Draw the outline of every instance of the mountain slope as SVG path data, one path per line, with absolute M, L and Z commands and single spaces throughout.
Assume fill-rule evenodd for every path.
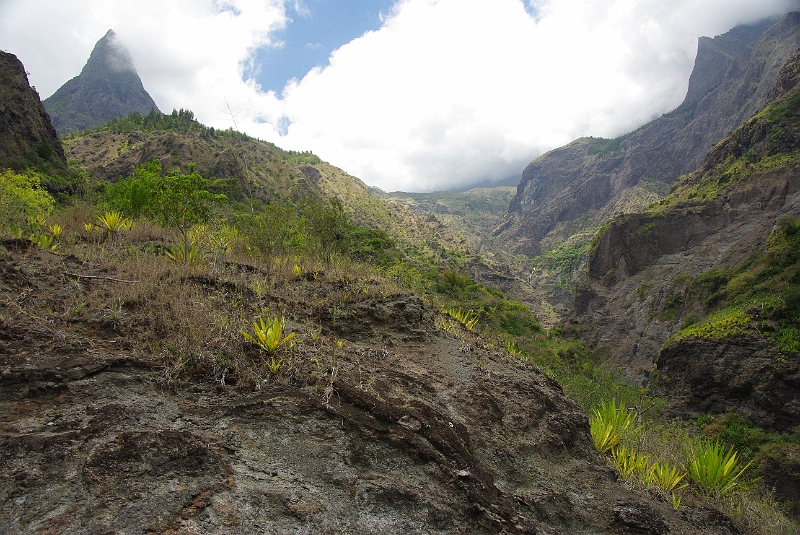
M 66 160 L 62 144 L 36 91 L 30 87 L 24 67 L 17 57 L 12 54 L 0 51 L 0 170 L 10 168 L 18 171 L 32 166 L 47 165 L 62 168 L 66 166 Z
M 664 195 L 665 185 L 699 166 L 705 154 L 712 145 L 762 107 L 778 71 L 788 57 L 800 44 L 800 13 L 790 13 L 768 27 L 766 23 L 751 27 L 737 28 L 715 39 L 700 38 L 695 66 L 686 98 L 680 107 L 630 134 L 614 139 L 582 138 L 537 158 L 524 171 L 516 195 L 509 205 L 508 215 L 495 232 L 509 249 L 533 256 L 543 252 L 543 243 L 553 244 L 579 231 L 596 226 L 616 213 L 635 210 L 652 202 L 654 195 Z M 619 203 L 624 193 L 630 197 L 629 202 Z
M 646 380 L 657 367 L 661 390 L 677 403 L 675 410 L 686 416 L 735 410 L 750 417 L 758 425 L 787 431 L 800 423 L 800 318 L 797 314 L 800 291 L 799 244 L 795 237 L 800 203 L 800 49 L 790 57 L 773 86 L 767 106 L 709 151 L 703 166 L 679 180 L 670 196 L 642 212 L 617 217 L 599 235 L 589 259 L 589 280 L 576 299 L 576 317 L 572 327 L 593 345 L 604 345 L 613 349 L 612 365 L 628 370 L 632 378 Z
M 91 128 L 107 122 L 114 118 L 134 112 L 146 114 L 152 109 L 158 111 L 156 104 L 144 88 L 128 51 L 118 40 L 114 32 L 110 29 L 105 36 L 98 41 L 80 75 L 68 81 L 44 102 L 54 126 L 60 135 Z

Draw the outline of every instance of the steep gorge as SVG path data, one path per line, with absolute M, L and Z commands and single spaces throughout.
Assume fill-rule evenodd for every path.
M 800 353 L 781 350 L 764 333 L 772 317 L 764 311 L 769 292 L 775 292 L 789 315 L 795 310 L 789 301 L 797 281 L 792 278 L 796 260 L 790 244 L 780 267 L 767 265 L 776 239 L 793 228 L 790 222 L 800 214 L 800 88 L 800 50 L 790 57 L 774 84 L 767 106 L 710 151 L 702 167 L 678 181 L 671 196 L 641 212 L 615 218 L 599 235 L 589 261 L 589 283 L 578 292 L 572 328 L 591 344 L 611 347 L 613 354 L 610 365 L 626 370 L 632 379 L 646 383 L 657 368 L 659 388 L 673 400 L 675 412 L 691 416 L 712 412 L 738 411 L 764 427 L 788 431 L 800 423 L 800 394 L 797 388 Z M 750 320 L 732 334 L 707 337 L 685 336 L 665 346 L 667 339 L 687 326 L 687 321 L 705 318 L 720 307 L 716 304 L 739 305 Z M 763 295 L 761 304 L 735 300 L 749 291 L 755 297 Z M 775 277 L 775 284 L 763 290 L 757 290 Z M 730 282 L 738 275 L 740 283 Z M 709 290 L 701 294 L 704 283 Z

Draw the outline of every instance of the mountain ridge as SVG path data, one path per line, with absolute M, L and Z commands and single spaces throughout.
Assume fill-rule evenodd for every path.
M 0 169 L 10 168 L 19 171 L 32 166 L 47 169 L 52 166 L 62 169 L 66 167 L 66 158 L 61 141 L 51 123 L 50 118 L 37 93 L 30 85 L 23 64 L 15 55 L 0 50 L 0 118 Z

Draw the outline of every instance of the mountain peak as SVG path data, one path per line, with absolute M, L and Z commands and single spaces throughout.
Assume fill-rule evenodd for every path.
M 147 114 L 152 109 L 158 112 L 158 107 L 145 89 L 135 67 L 131 54 L 113 30 L 109 29 L 107 33 L 97 42 L 86 64 L 79 75 L 66 83 L 44 102 L 54 125 L 59 134 L 88 129 L 98 126 L 118 117 L 127 115 L 132 112 Z
M 84 70 L 95 62 L 102 62 L 103 66 L 116 73 L 125 72 L 131 72 L 138 75 L 132 58 L 128 50 L 117 37 L 116 33 L 110 28 L 105 36 L 97 42 L 84 69 Z

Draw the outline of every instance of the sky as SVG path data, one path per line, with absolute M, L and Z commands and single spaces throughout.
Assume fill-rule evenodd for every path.
M 677 107 L 685 96 L 700 36 L 717 36 L 733 27 L 800 9 L 800 0 L 139 0 L 130 3 L 93 0 L 0 0 L 0 48 L 19 57 L 43 100 L 81 71 L 95 43 L 111 28 L 129 51 L 144 85 L 161 110 L 191 109 L 201 123 L 218 128 L 232 127 L 290 150 L 309 150 L 360 179 L 387 191 L 463 190 L 477 185 L 518 184 L 523 168 L 535 157 L 583 136 L 617 137 Z

